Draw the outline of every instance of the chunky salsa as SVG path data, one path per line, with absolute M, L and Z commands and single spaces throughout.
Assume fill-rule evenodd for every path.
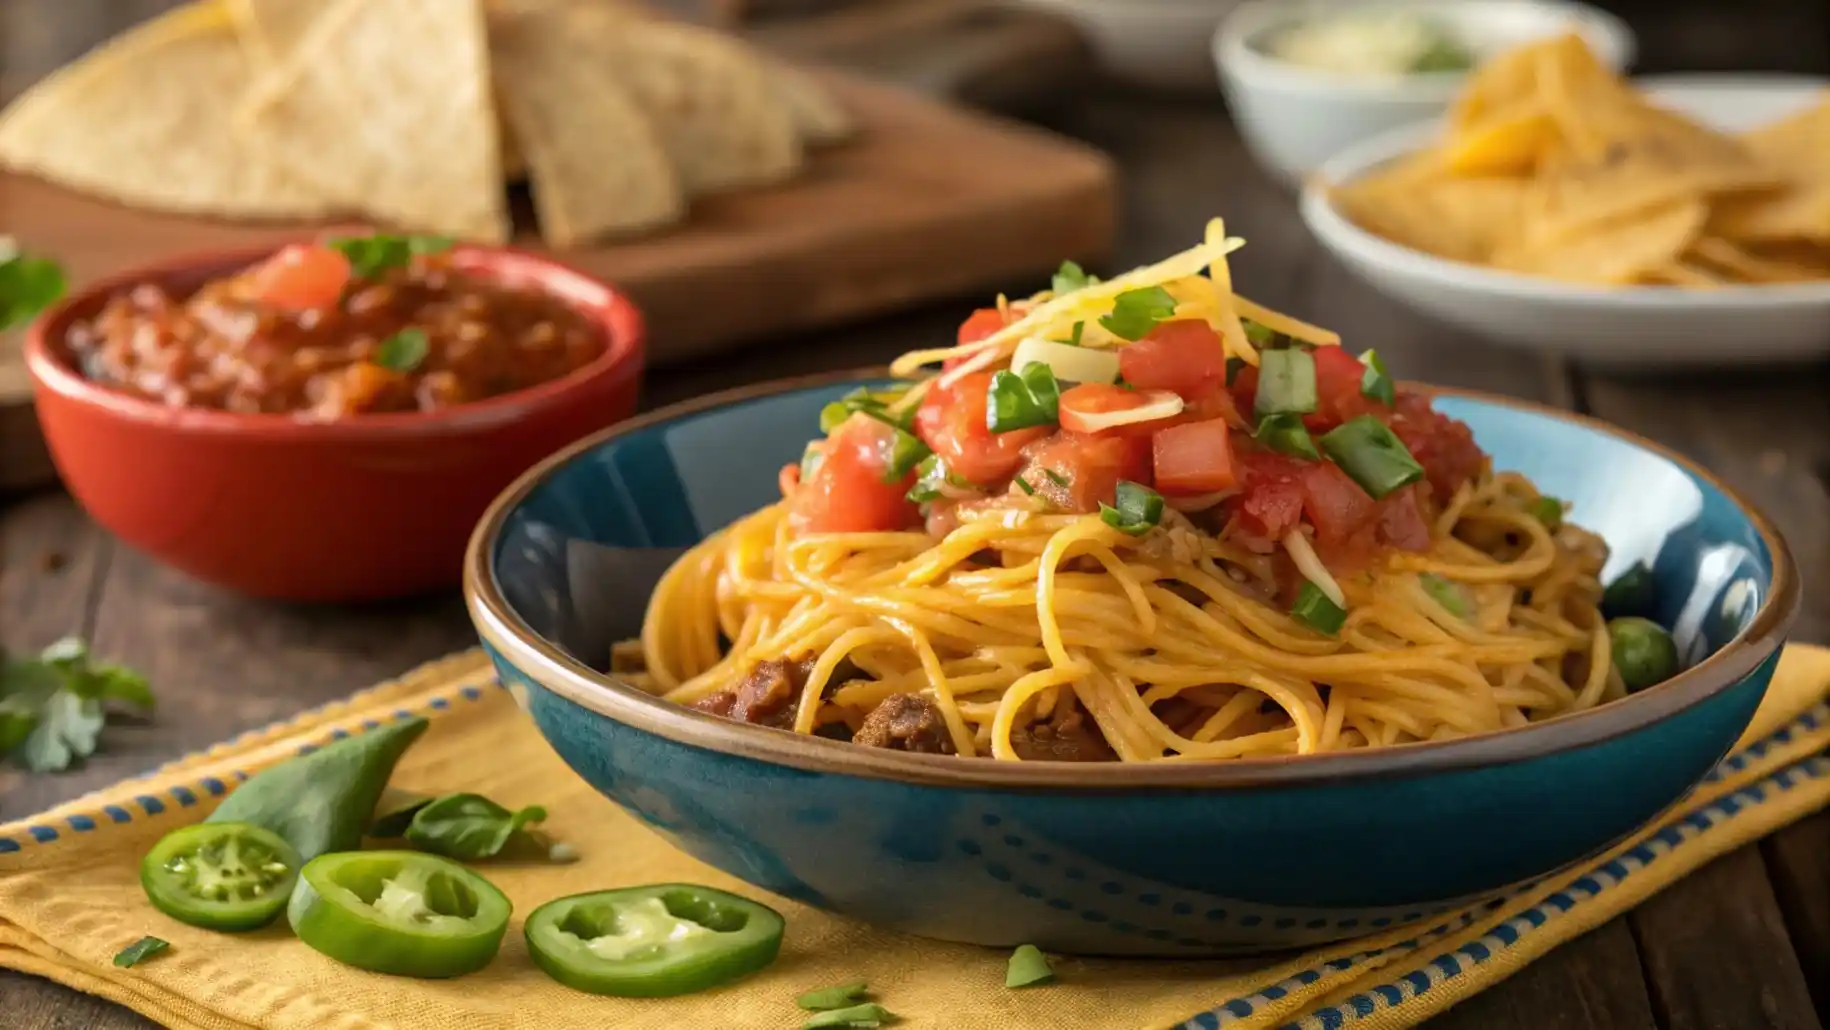
M 267 260 L 180 297 L 147 283 L 111 298 L 97 315 L 72 325 L 65 342 L 87 377 L 173 407 L 290 415 L 329 421 L 367 413 L 433 411 L 526 389 L 565 376 L 599 357 L 608 345 L 601 331 L 572 307 L 544 293 L 497 284 L 454 266 L 445 240 L 376 236 L 288 246 Z
M 853 397 L 830 420 L 830 435 L 781 476 L 793 523 L 800 532 L 868 532 L 923 527 L 938 537 L 958 526 L 961 507 L 1019 503 L 1059 512 L 1100 513 L 1113 525 L 1141 532 L 1158 524 L 1165 506 L 1181 512 L 1197 527 L 1268 555 L 1293 531 L 1307 535 L 1325 565 L 1340 572 L 1364 567 L 1384 548 L 1420 551 L 1431 545 L 1430 521 L 1458 488 L 1481 473 L 1487 462 L 1467 426 L 1433 410 L 1428 397 L 1393 383 L 1374 354 L 1356 358 L 1338 347 L 1266 346 L 1258 368 L 1227 361 L 1220 336 L 1204 319 L 1160 319 L 1117 352 L 1111 381 L 1074 383 L 1039 366 L 1017 371 L 944 371 L 912 411 L 897 411 L 893 398 Z M 987 308 L 960 327 L 961 345 L 988 337 L 1018 315 Z

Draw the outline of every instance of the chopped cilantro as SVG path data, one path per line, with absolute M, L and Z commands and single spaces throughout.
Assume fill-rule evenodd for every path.
M 1156 324 L 1173 316 L 1177 302 L 1164 288 L 1158 286 L 1122 292 L 1115 298 L 1112 312 L 1100 319 L 1100 324 L 1116 336 L 1129 341 L 1139 340 L 1149 334 Z
M 154 936 L 143 936 L 138 940 L 124 948 L 113 957 L 113 965 L 122 968 L 131 968 L 137 964 L 164 952 L 169 948 L 169 942 Z
M 66 638 L 44 649 L 36 659 L 11 659 L 0 654 L 0 755 L 9 754 L 31 771 L 60 771 L 95 752 L 98 735 L 104 724 L 106 706 L 112 702 L 143 711 L 153 708 L 154 699 L 145 678 L 121 666 L 92 662 L 87 646 L 77 638 Z
M 410 373 L 423 363 L 429 352 L 429 338 L 423 330 L 409 326 L 383 341 L 375 352 L 373 363 L 382 367 L 401 374 Z

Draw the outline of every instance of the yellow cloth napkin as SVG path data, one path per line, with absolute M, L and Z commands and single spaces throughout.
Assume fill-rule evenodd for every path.
M 1712 858 L 1810 813 L 1830 800 L 1830 651 L 1794 645 L 1785 654 L 1768 697 L 1739 748 L 1696 791 L 1645 832 L 1610 853 L 1493 903 L 1292 958 L 1221 963 L 1056 959 L 1057 984 L 1017 992 L 1003 988 L 1006 953 L 882 932 L 778 898 L 765 898 L 786 915 L 790 931 L 779 962 L 761 974 L 721 990 L 672 1000 L 596 998 L 560 987 L 532 966 L 517 925 L 488 969 L 450 982 L 387 978 L 342 966 L 296 942 L 284 925 L 233 937 L 175 923 L 146 904 L 137 882 L 137 860 L 162 834 L 203 817 L 239 778 L 333 735 L 411 711 L 430 715 L 433 725 L 398 766 L 395 784 L 427 792 L 475 791 L 508 805 L 543 804 L 554 836 L 574 844 L 584 857 L 573 865 L 493 864 L 483 869 L 523 913 L 560 894 L 661 881 L 696 881 L 759 897 L 761 893 L 676 851 L 585 785 L 555 756 L 475 652 L 426 666 L 398 680 L 23 821 L 0 825 L 0 965 L 51 978 L 186 1030 L 428 1030 L 794 1028 L 806 1018 L 793 1001 L 801 992 L 862 978 L 908 1028 L 1154 1030 L 1175 1026 L 1310 1030 L 1407 1027 L 1505 978 L 1556 945 L 1601 924 Z M 148 934 L 171 941 L 169 952 L 127 970 L 110 963 L 117 950 Z

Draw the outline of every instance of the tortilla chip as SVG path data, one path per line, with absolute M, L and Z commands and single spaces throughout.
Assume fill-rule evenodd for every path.
M 788 108 L 796 129 L 806 144 L 817 146 L 841 143 L 857 134 L 857 124 L 850 114 L 814 76 L 779 61 L 767 60 L 765 66 L 773 88 L 782 103 Z
M 1780 121 L 1743 134 L 1740 138 L 1746 147 L 1761 160 L 1795 173 L 1830 176 L 1830 93 L 1826 93 L 1820 103 Z
M 294 174 L 272 154 L 242 139 L 233 127 L 232 105 L 255 78 L 227 9 L 217 2 L 185 6 L 144 24 L 43 80 L 0 114 L 0 165 L 126 204 L 186 214 L 257 219 L 323 218 L 337 213 L 340 206 Z
M 511 19 L 492 19 L 491 52 L 499 98 L 508 123 L 525 148 L 535 204 L 544 239 L 560 247 L 578 246 L 609 234 L 650 228 L 678 220 L 685 212 L 685 196 L 656 130 L 623 88 L 617 70 L 592 46 L 579 44 L 564 18 L 543 10 Z
M 479 0 L 331 0 L 280 65 L 257 84 L 239 123 L 247 139 L 266 148 L 321 192 L 377 220 L 408 229 L 485 242 L 504 242 L 509 232 L 483 16 Z
M 1824 270 L 1774 257 L 1767 257 L 1745 250 L 1722 238 L 1706 235 L 1693 242 L 1689 256 L 1693 263 L 1719 270 L 1737 281 L 1752 283 L 1777 283 L 1813 281 L 1824 278 Z
M 1546 152 L 1558 141 L 1556 124 L 1549 111 L 1536 97 L 1495 109 L 1479 120 L 1451 133 L 1445 141 L 1443 157 L 1450 172 L 1467 175 L 1490 175 L 1524 173 L 1536 168 Z
M 1365 181 L 1336 191 L 1337 201 L 1350 218 L 1370 231 L 1407 246 L 1455 261 L 1485 262 L 1497 246 L 1515 234 L 1527 188 L 1525 180 L 1509 178 L 1446 178 L 1423 185 L 1414 175 L 1400 175 L 1389 179 Z
M 1682 261 L 1677 261 L 1648 269 L 1637 281 L 1647 285 L 1664 285 L 1706 289 L 1719 287 L 1726 284 L 1726 280 L 1717 272 Z
M 1567 280 L 1598 284 L 1631 284 L 1651 271 L 1674 264 L 1701 231 L 1709 209 L 1700 198 L 1690 197 L 1622 217 L 1584 226 L 1580 233 L 1550 241 L 1532 237 L 1496 249 L 1491 261 L 1496 267 Z
M 792 113 L 773 87 L 766 63 L 732 38 L 688 25 L 634 18 L 597 5 L 568 8 L 579 42 L 595 46 L 654 125 L 689 195 L 778 182 L 797 172 L 802 163 L 802 147 Z

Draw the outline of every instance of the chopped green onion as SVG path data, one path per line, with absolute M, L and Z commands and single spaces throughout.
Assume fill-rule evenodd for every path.
M 1546 495 L 1535 499 L 1527 508 L 1528 513 L 1549 529 L 1554 530 L 1561 526 L 1564 511 L 1563 504 L 1558 498 Z
M 1363 415 L 1347 422 L 1326 434 L 1320 440 L 1321 449 L 1375 500 L 1424 477 L 1424 470 L 1389 427 L 1371 415 Z
M 113 957 L 113 963 L 116 967 L 129 968 L 169 949 L 169 942 L 154 936 L 144 936 L 124 948 Z
M 1246 337 L 1251 344 L 1261 350 L 1269 348 L 1275 343 L 1279 335 L 1276 331 L 1254 321 L 1247 319 L 1241 321 Z
M 943 496 L 946 492 L 942 487 L 951 487 L 964 490 L 976 489 L 975 485 L 958 474 L 951 471 L 938 455 L 931 454 L 917 466 L 918 479 L 906 495 L 908 500 L 917 503 L 926 503 Z
M 1255 440 L 1276 451 L 1298 457 L 1320 461 L 1321 455 L 1300 415 L 1291 413 L 1264 415 L 1253 435 Z
M 858 1028 L 862 1030 L 874 1030 L 897 1017 L 879 1004 L 869 1003 L 846 1008 L 826 1011 L 813 1016 L 803 1024 L 803 1030 L 824 1030 L 828 1028 Z
M 1036 488 L 1020 475 L 1013 480 L 1016 486 L 1023 491 L 1026 495 L 1034 496 L 1036 492 Z
M 811 441 L 805 449 L 800 464 L 801 481 L 805 482 L 813 477 L 825 458 L 825 452 L 819 441 Z
M 383 340 L 377 349 L 373 358 L 373 364 L 401 374 L 410 373 L 423 363 L 429 353 L 429 338 L 422 329 L 408 327 Z
M 1072 483 L 1071 478 L 1064 475 L 1049 467 L 1041 467 L 1042 474 L 1057 486 L 1064 489 L 1069 488 Z
M 1058 420 L 1059 387 L 1050 368 L 1045 364 L 1035 363 L 1027 366 L 1019 373 L 1003 370 L 994 375 L 988 396 L 986 425 L 991 432 L 998 433 L 1053 424 Z
M 1015 949 L 1009 960 L 1005 984 L 1007 988 L 1020 988 L 1051 982 L 1054 978 L 1054 973 L 1045 955 L 1035 945 L 1025 944 Z
M 1130 481 L 1120 481 L 1116 487 L 1115 496 L 1116 506 L 1100 503 L 1101 518 L 1107 524 L 1129 535 L 1141 537 L 1159 524 L 1165 506 L 1163 497 L 1149 488 Z
M 1291 612 L 1299 620 L 1321 633 L 1332 636 L 1337 634 L 1343 625 L 1347 614 L 1346 610 L 1332 601 L 1314 582 L 1305 582 L 1301 588 Z
M 822 408 L 820 422 L 822 431 L 829 434 L 854 413 L 862 413 L 894 427 L 905 430 L 912 428 L 915 413 L 914 409 L 893 415 L 888 408 L 904 396 L 904 391 L 874 393 L 865 388 L 860 388 Z
M 848 419 L 852 412 L 843 401 L 834 401 L 824 406 L 821 411 L 819 421 L 820 428 L 823 433 L 830 434 L 840 425 Z
M 887 483 L 899 482 L 913 472 L 932 452 L 925 443 L 913 434 L 899 428 L 892 430 L 895 434 L 888 465 L 883 476 L 883 481 Z
M 1464 589 L 1459 585 L 1437 574 L 1427 573 L 1420 577 L 1421 583 L 1425 591 L 1433 600 L 1458 618 L 1467 619 L 1471 613 L 1471 603 Z
M 1395 405 L 1395 385 L 1388 373 L 1382 359 L 1374 349 L 1368 349 L 1359 359 L 1366 369 L 1363 374 L 1360 386 L 1362 396 L 1379 402 L 1389 407 Z
M 1099 282 L 1098 277 L 1087 274 L 1078 263 L 1071 261 L 1064 261 L 1052 277 L 1051 290 L 1057 296 L 1078 290 L 1084 287 Z
M 1168 319 L 1174 314 L 1176 303 L 1174 297 L 1161 287 L 1157 286 L 1123 292 L 1115 298 L 1112 312 L 1100 319 L 1100 324 L 1114 335 L 1129 341 L 1137 341 L 1148 335 L 1158 322 Z
M 1637 562 L 1605 588 L 1602 600 L 1603 613 L 1610 619 L 1625 617 L 1652 617 L 1656 607 L 1655 579 L 1652 569 L 1643 562 Z
M 798 998 L 797 1003 L 801 1008 L 813 1011 L 825 1011 L 851 1007 L 861 1002 L 868 991 L 868 983 L 864 980 L 857 980 L 842 985 L 808 992 Z
M 1082 343 L 1085 325 L 1084 320 L 1075 322 L 1068 339 L 1064 341 L 1059 341 L 1071 346 L 1080 346 Z
M 1273 414 L 1315 412 L 1318 402 L 1314 357 L 1306 350 L 1299 348 L 1266 351 L 1261 354 L 1260 372 L 1255 403 L 1255 413 L 1261 416 Z

